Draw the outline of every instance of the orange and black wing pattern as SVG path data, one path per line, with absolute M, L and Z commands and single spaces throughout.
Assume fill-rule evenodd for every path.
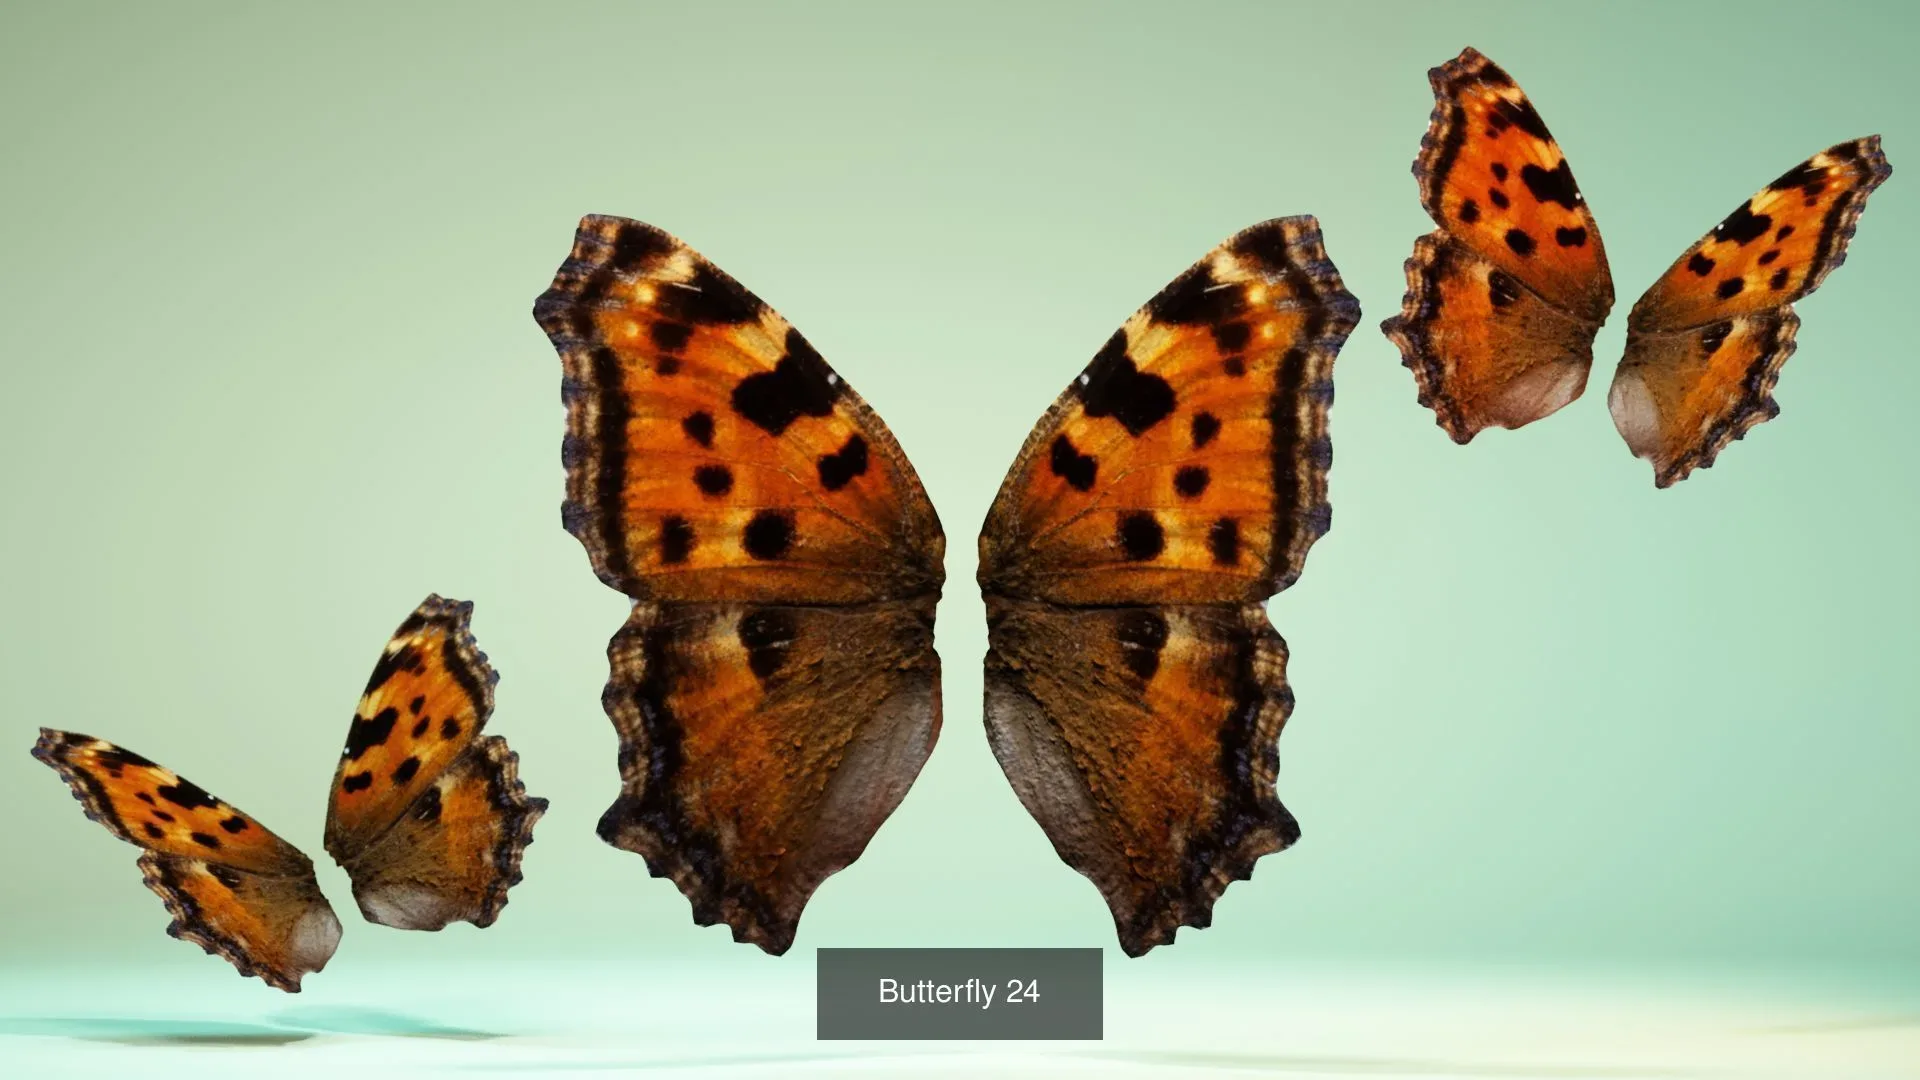
M 939 728 L 939 666 L 932 648 L 933 615 L 943 578 L 944 535 L 919 480 L 886 425 L 795 328 L 756 296 L 678 239 L 641 222 L 595 214 L 580 221 L 573 247 L 533 311 L 562 360 L 567 486 L 562 523 L 582 543 L 599 578 L 634 600 L 631 617 L 609 646 L 611 676 L 602 702 L 620 737 L 621 793 L 598 824 L 603 840 L 644 856 L 653 874 L 671 878 L 690 901 L 697 924 L 729 924 L 736 939 L 779 955 L 791 947 L 805 903 L 822 881 L 857 858 L 919 773 Z
M 1783 174 L 1743 204 L 1683 254 L 1636 303 L 1629 318 L 1627 347 L 1608 397 L 1614 423 L 1634 454 L 1653 464 L 1656 486 L 1665 488 L 1710 465 L 1724 446 L 1779 412 L 1771 393 L 1783 365 L 1794 350 L 1799 320 L 1791 305 L 1812 292 L 1842 263 L 1869 194 L 1892 174 L 1876 135 L 1832 146 Z
M 1268 221 L 1233 236 L 1176 279 L 1123 325 L 1034 428 L 1004 482 L 981 531 L 979 579 L 989 618 L 985 712 L 990 745 L 1014 788 L 1066 862 L 1092 880 L 1107 900 L 1123 948 L 1132 956 L 1172 940 L 1179 926 L 1208 926 L 1214 902 L 1232 880 L 1249 877 L 1256 859 L 1292 844 L 1300 829 L 1275 794 L 1278 737 L 1294 701 L 1285 681 L 1286 648 L 1265 616 L 1265 599 L 1296 581 L 1311 546 L 1331 524 L 1325 486 L 1331 455 L 1327 426 L 1335 357 L 1359 317 L 1310 215 Z
M 528 796 L 518 776 L 518 759 L 501 738 L 480 735 L 492 712 L 498 676 L 470 633 L 472 604 L 433 595 L 417 607 L 391 636 L 359 701 L 329 795 L 326 848 L 349 873 L 361 911 L 369 920 L 404 929 L 436 930 L 458 920 L 489 926 L 507 901 L 507 891 L 521 880 L 521 859 L 548 801 Z
M 139 863 L 147 886 L 161 897 L 173 919 L 166 932 L 230 961 L 243 975 L 256 976 L 278 989 L 298 993 L 303 974 L 321 970 L 336 949 L 342 928 L 317 884 L 309 858 L 251 818 L 186 779 L 140 755 L 91 736 L 42 728 L 32 755 L 59 772 L 89 816 L 117 836 L 143 849 Z
M 1592 361 L 1591 343 L 1614 303 L 1611 278 L 1600 234 L 1563 153 L 1527 96 L 1504 70 L 1470 47 L 1429 74 L 1436 104 L 1414 168 L 1424 207 L 1439 228 L 1418 240 L 1406 266 L 1407 290 L 1400 313 L 1381 325 L 1416 378 L 1420 403 L 1432 409 L 1439 425 L 1459 444 L 1490 426 L 1517 428 L 1555 412 L 1583 392 Z

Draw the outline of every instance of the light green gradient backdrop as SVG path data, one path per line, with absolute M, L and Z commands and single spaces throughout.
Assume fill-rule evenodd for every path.
M 1915 284 L 1916 16 L 1906 6 L 1411 4 L 1009 7 L 518 5 L 328 9 L 232 5 L 8 5 L 0 16 L 0 122 L 7 148 L 0 241 L 4 575 L 0 593 L 0 964 L 28 979 L 36 961 L 139 963 L 179 988 L 236 981 L 195 950 L 168 941 L 126 849 L 89 823 L 27 750 L 41 722 L 109 736 L 179 769 L 314 853 L 348 931 L 328 981 L 376 996 L 379 961 L 478 971 L 505 960 L 775 964 L 690 921 L 680 895 L 591 831 L 615 789 L 614 736 L 598 705 L 606 643 L 625 611 L 560 527 L 558 363 L 528 313 L 587 210 L 639 216 L 683 236 L 789 316 L 886 418 L 920 472 L 950 532 L 949 590 L 939 618 L 947 726 L 920 782 L 859 863 L 820 889 L 786 968 L 822 945 L 1112 945 L 1097 892 L 1057 860 L 1002 778 L 982 735 L 973 536 L 1029 425 L 1127 313 L 1222 237 L 1266 216 L 1313 211 L 1365 317 L 1338 364 L 1332 530 L 1272 614 L 1293 649 L 1298 710 L 1283 742 L 1282 793 L 1306 836 L 1225 895 L 1212 928 L 1113 972 L 1121 980 L 1232 961 L 1763 964 L 1911 968 L 1920 958 L 1915 632 Z M 1563 141 L 1603 230 L 1622 296 L 1588 394 L 1549 422 L 1457 449 L 1436 429 L 1376 323 L 1397 309 L 1410 242 L 1428 228 L 1407 169 L 1431 107 L 1424 71 L 1471 42 L 1512 70 Z M 503 674 L 495 726 L 521 753 L 528 788 L 553 802 L 500 925 L 413 936 L 363 924 L 319 843 L 326 785 L 358 690 L 389 630 L 429 590 L 477 601 L 476 632 Z M 1660 493 L 1616 437 L 1602 405 L 1628 304 L 1677 254 L 1754 189 L 1829 142 L 1879 131 L 1898 173 L 1870 206 L 1848 265 L 1813 300 L 1779 394 L 1784 414 L 1677 489 Z

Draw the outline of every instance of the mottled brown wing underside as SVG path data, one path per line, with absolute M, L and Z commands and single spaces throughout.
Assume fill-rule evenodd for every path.
M 42 727 L 32 755 L 59 772 L 89 816 L 117 836 L 144 849 L 139 862 L 146 885 L 161 897 L 173 919 L 166 932 L 230 961 L 244 976 L 257 976 L 278 989 L 298 993 L 303 974 L 321 970 L 336 949 L 342 928 L 317 884 L 310 859 L 251 818 L 164 767 L 104 740 Z
M 1743 204 L 1680 257 L 1635 305 L 1629 319 L 1627 347 L 1608 397 L 1615 425 L 1635 455 L 1652 462 L 1656 486 L 1665 488 L 1712 464 L 1720 450 L 1780 411 L 1771 394 L 1783 364 L 1793 352 L 1799 320 L 1790 305 L 1814 291 L 1842 261 L 1869 194 L 1892 174 L 1876 135 L 1832 146 L 1783 174 Z
M 1406 266 L 1407 288 L 1401 312 L 1381 325 L 1415 376 L 1420 403 L 1433 409 L 1439 426 L 1461 444 L 1488 426 L 1516 428 L 1555 412 L 1583 392 L 1591 365 L 1591 342 L 1613 305 L 1612 283 L 1600 235 L 1565 157 L 1526 95 L 1502 69 L 1471 48 L 1429 74 L 1436 103 L 1414 167 L 1424 207 L 1440 228 L 1418 240 Z
M 621 794 L 599 822 L 608 843 L 644 855 L 653 874 L 671 878 L 688 898 L 700 925 L 726 922 L 737 938 L 777 954 L 790 948 L 806 901 L 825 878 L 854 860 L 907 791 L 932 747 L 939 725 L 938 663 L 930 632 L 943 575 L 944 536 L 917 477 L 884 423 L 791 325 L 747 289 L 681 242 L 641 222 L 596 215 L 581 220 L 574 247 L 534 311 L 562 360 L 567 417 L 565 526 L 583 543 L 601 580 L 636 600 L 630 620 L 610 644 L 611 675 L 603 703 L 620 736 Z
M 1278 736 L 1293 701 L 1285 683 L 1285 646 L 1266 620 L 1263 601 L 1298 578 L 1309 549 L 1331 522 L 1326 493 L 1333 363 L 1360 312 L 1326 255 L 1315 219 L 1303 216 L 1265 222 L 1232 237 L 1175 280 L 1125 324 L 1035 428 L 1009 473 L 980 533 L 980 582 L 988 607 L 990 650 L 986 659 L 986 721 L 990 743 L 1011 784 L 1065 861 L 1093 881 L 1108 902 L 1123 948 L 1132 956 L 1172 940 L 1179 926 L 1208 926 L 1214 903 L 1231 881 L 1250 876 L 1256 859 L 1292 844 L 1300 830 L 1275 794 Z
M 437 930 L 458 920 L 486 927 L 496 919 L 511 887 L 521 881 L 521 857 L 548 802 L 527 796 L 517 774 L 517 757 L 500 738 L 479 735 L 491 715 L 498 676 L 470 632 L 472 604 L 430 596 L 399 626 L 386 645 L 356 709 L 329 798 L 326 849 L 348 871 L 361 912 L 372 921 L 404 929 Z

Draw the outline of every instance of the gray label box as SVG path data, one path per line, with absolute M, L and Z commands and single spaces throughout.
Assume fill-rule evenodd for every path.
M 823 1040 L 868 1039 L 963 1039 L 986 1040 L 1069 1039 L 1098 1040 L 1103 1037 L 1102 951 L 1098 949 L 825 949 L 817 950 L 817 1038 Z

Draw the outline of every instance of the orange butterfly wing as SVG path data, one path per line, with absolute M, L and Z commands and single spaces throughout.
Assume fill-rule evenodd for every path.
M 1408 287 L 1401 313 L 1381 325 L 1416 377 L 1421 402 L 1434 410 L 1438 424 L 1461 444 L 1488 426 L 1518 428 L 1556 411 L 1582 393 L 1591 363 L 1591 342 L 1614 303 L 1612 283 L 1600 234 L 1564 155 L 1522 89 L 1492 61 L 1471 48 L 1428 74 L 1437 101 L 1414 168 L 1425 209 L 1440 228 L 1418 241 L 1406 268 Z
M 1006 478 L 981 530 L 979 582 L 988 607 L 990 650 L 986 660 L 986 719 L 990 741 L 1008 779 L 1065 861 L 1091 879 L 1107 899 L 1123 948 L 1132 956 L 1171 940 L 1179 925 L 1207 926 L 1213 904 L 1230 881 L 1248 876 L 1256 859 L 1293 843 L 1299 829 L 1275 795 L 1276 739 L 1293 703 L 1284 678 L 1286 648 L 1265 619 L 1264 599 L 1295 581 L 1313 542 L 1327 530 L 1328 419 L 1334 358 L 1360 314 L 1324 250 L 1317 222 L 1305 215 L 1258 224 L 1225 241 L 1130 318 L 1036 426 Z
M 1709 467 L 1721 449 L 1779 411 L 1770 393 L 1793 346 L 1799 321 L 1790 305 L 1814 291 L 1843 260 L 1868 196 L 1892 174 L 1876 135 L 1830 147 L 1782 175 L 1747 201 L 1686 252 L 1637 302 L 1629 318 L 1627 348 L 1608 397 L 1615 425 L 1635 455 L 1651 461 L 1659 488 L 1682 480 L 1696 467 Z
M 43 727 L 32 754 L 60 774 L 89 816 L 120 838 L 146 850 L 139 862 L 147 885 L 162 898 L 174 920 L 167 932 L 228 960 L 244 975 L 257 975 L 275 988 L 297 993 L 303 974 L 321 970 L 336 949 L 342 928 L 317 885 L 310 859 L 255 820 L 169 770 L 107 741 Z
M 791 946 L 806 901 L 825 878 L 852 862 L 904 796 L 931 750 L 939 728 L 939 665 L 932 647 L 933 615 L 943 577 L 944 535 L 917 477 L 886 426 L 789 323 L 733 279 L 669 234 L 639 222 L 598 215 L 582 219 L 571 253 L 534 309 L 562 361 L 567 491 L 562 523 L 581 541 L 602 581 L 635 599 L 631 618 L 609 646 L 611 676 L 602 702 L 620 737 L 621 794 L 599 821 L 603 840 L 644 856 L 653 874 L 670 877 L 689 900 L 698 924 L 728 923 L 737 938 L 779 955 Z
M 462 919 L 483 927 L 492 924 L 520 876 L 520 860 L 547 801 L 528 797 L 517 775 L 517 758 L 498 737 L 479 737 L 493 709 L 493 689 L 498 678 L 469 631 L 472 604 L 430 596 L 393 633 L 361 698 L 329 794 L 326 849 L 349 872 L 362 913 L 372 921 L 401 928 L 433 930 Z

